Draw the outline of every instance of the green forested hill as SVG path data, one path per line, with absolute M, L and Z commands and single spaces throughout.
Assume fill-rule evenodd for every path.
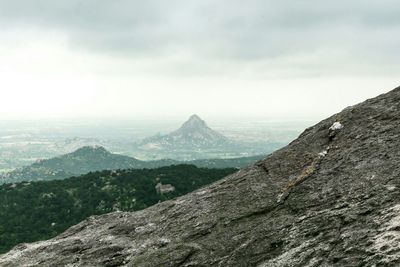
M 31 182 L 25 182 L 13 184 L 4 184 L 0 186 L 0 253 L 5 252 L 17 244 L 24 242 L 31 242 L 50 238 L 64 231 L 69 227 L 78 223 L 91 215 L 97 215 L 119 210 L 124 211 L 133 211 L 143 209 L 156 203 L 182 195 L 208 184 L 236 171 L 236 169 L 214 169 L 198 168 L 192 165 L 178 165 L 155 169 L 127 170 L 93 172 L 79 177 L 74 177 L 62 180 Z M 175 191 L 163 194 L 158 194 L 155 187 L 159 183 L 165 185 L 169 184 L 175 187 Z
M 111 153 L 102 147 L 83 147 L 71 153 L 48 159 L 42 160 L 25 167 L 0 175 L 0 181 L 6 183 L 28 181 L 49 180 L 64 179 L 72 176 L 76 176 L 95 171 L 123 169 L 137 168 L 138 169 L 147 167 L 142 164 L 143 162 L 134 158 L 126 156 Z
M 101 147 L 90 147 L 86 146 L 79 149 L 71 153 L 48 159 L 42 160 L 25 167 L 17 169 L 8 173 L 0 174 L 0 184 L 5 183 L 10 183 L 26 181 L 39 181 L 63 179 L 74 176 L 77 176 L 92 172 L 104 170 L 130 169 L 157 168 L 167 166 L 182 164 L 194 165 L 198 167 L 213 168 L 242 168 L 251 164 L 265 157 L 263 156 L 256 156 L 239 158 L 223 159 L 201 159 L 182 162 L 169 159 L 150 161 L 143 161 L 127 156 L 112 153 Z

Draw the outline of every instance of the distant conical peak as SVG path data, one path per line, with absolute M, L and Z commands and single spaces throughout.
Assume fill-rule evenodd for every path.
M 196 114 L 194 114 L 190 116 L 189 121 L 204 121 Z
M 195 114 L 191 116 L 190 116 L 189 120 L 185 122 L 185 123 L 181 126 L 185 128 L 188 127 L 207 127 L 206 122 L 199 117 L 199 116 Z

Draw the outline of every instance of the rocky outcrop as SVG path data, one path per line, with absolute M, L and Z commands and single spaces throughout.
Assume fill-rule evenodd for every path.
M 33 244 L 22 244 L 0 258 L 1 266 L 168 266 L 400 266 L 400 87 L 391 92 L 347 109 L 306 130 L 297 140 L 249 168 L 240 171 L 214 184 L 172 201 L 168 201 L 139 212 L 131 213 L 115 213 L 91 218 L 73 227 L 54 239 Z

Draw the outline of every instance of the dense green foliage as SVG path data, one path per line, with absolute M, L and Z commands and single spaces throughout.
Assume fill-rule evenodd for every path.
M 97 215 L 119 210 L 124 211 L 134 211 L 146 208 L 159 202 L 185 194 L 234 172 L 237 169 L 214 169 L 198 168 L 192 165 L 177 165 L 158 169 L 126 170 L 93 172 L 82 176 L 61 180 L 30 182 L 25 182 L 14 184 L 5 184 L 0 186 L 0 253 L 5 252 L 17 244 L 24 242 L 31 242 L 50 238 L 62 232 L 71 226 L 78 223 L 91 215 Z M 175 191 L 163 195 L 156 192 L 155 186 L 160 183 L 164 184 L 170 184 L 175 187 Z

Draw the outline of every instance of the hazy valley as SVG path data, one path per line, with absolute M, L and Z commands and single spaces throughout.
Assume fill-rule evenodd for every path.
M 252 120 L 246 123 L 240 122 L 229 122 L 215 127 L 216 130 L 234 142 L 221 148 L 208 147 L 198 148 L 194 150 L 171 147 L 167 149 L 156 150 L 143 148 L 143 140 L 154 138 L 155 134 L 161 132 L 167 134 L 179 128 L 179 122 L 174 121 L 170 122 L 142 122 L 125 120 L 111 123 L 96 121 L 69 121 L 54 121 L 50 125 L 32 122 L 26 122 L 12 123 L 2 122 L 0 132 L 0 172 L 10 171 L 18 167 L 27 166 L 39 160 L 51 158 L 74 152 L 83 146 L 102 146 L 110 152 L 128 156 L 147 161 L 152 160 L 170 159 L 182 161 L 199 159 L 222 158 L 233 158 L 255 156 L 268 154 L 274 150 L 285 145 L 295 138 L 308 125 L 312 123 L 308 121 L 301 122 L 273 122 Z

